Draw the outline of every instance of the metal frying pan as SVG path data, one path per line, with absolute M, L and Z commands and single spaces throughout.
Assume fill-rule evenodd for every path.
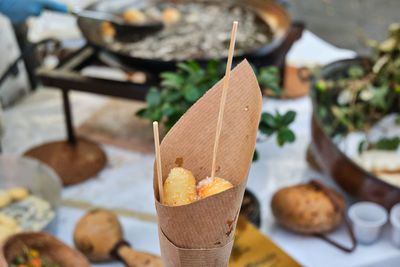
M 289 30 L 290 26 L 290 17 L 284 7 L 270 0 L 228 0 L 237 5 L 243 5 L 254 10 L 258 15 L 272 30 L 273 36 L 271 41 L 240 55 L 236 55 L 234 59 L 236 62 L 244 58 L 248 58 L 251 62 L 251 57 L 258 57 L 267 55 L 273 52 L 281 44 Z M 99 48 L 122 63 L 131 66 L 154 72 L 159 72 L 174 69 L 176 64 L 179 60 L 174 59 L 170 60 L 164 60 L 156 58 L 145 58 L 135 57 L 113 45 L 104 41 L 100 31 L 100 26 L 101 22 L 87 18 L 78 18 L 78 24 L 82 33 L 89 43 Z M 86 10 L 93 10 L 121 14 L 129 8 L 143 9 L 150 4 L 154 5 L 158 3 L 142 0 L 119 0 L 111 1 L 103 0 L 88 6 Z M 201 64 L 209 61 L 211 58 L 204 57 L 193 59 Z M 198 2 L 203 3 L 208 0 L 192 0 L 186 2 Z M 227 0 L 213 0 L 213 3 L 224 2 Z M 225 59 L 226 55 L 221 55 L 219 59 Z M 175 0 L 168 0 L 167 1 L 172 2 Z

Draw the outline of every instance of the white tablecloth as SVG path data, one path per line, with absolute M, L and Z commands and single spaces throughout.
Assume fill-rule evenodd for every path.
M 316 238 L 300 236 L 289 232 L 276 225 L 269 206 L 271 196 L 280 187 L 299 183 L 312 178 L 321 179 L 328 184 L 334 185 L 329 179 L 309 169 L 305 159 L 306 150 L 310 142 L 311 101 L 308 96 L 295 100 L 283 100 L 265 99 L 263 109 L 270 111 L 277 109 L 283 112 L 291 109 L 297 111 L 297 117 L 293 126 L 297 139 L 295 143 L 279 149 L 274 138 L 258 143 L 259 161 L 253 164 L 249 175 L 248 188 L 256 194 L 262 205 L 262 231 L 285 251 L 305 266 L 325 267 L 334 266 L 400 266 L 395 261 L 400 262 L 400 250 L 395 248 L 390 242 L 390 226 L 386 227 L 384 234 L 376 244 L 369 246 L 359 245 L 355 253 L 347 254 Z M 62 198 L 85 201 L 97 206 L 126 209 L 155 214 L 152 187 L 152 173 L 153 157 L 105 145 L 102 145 L 109 160 L 107 167 L 96 177 L 84 183 L 63 189 Z M 56 90 L 40 89 L 14 107 L 4 112 L 7 129 L 6 135 L 3 141 L 5 153 L 19 155 L 32 146 L 45 142 L 65 138 L 60 92 Z M 353 57 L 354 53 L 350 51 L 339 50 L 324 42 L 306 30 L 301 40 L 297 42 L 289 54 L 288 61 L 296 65 L 317 63 L 324 64 L 337 59 Z M 125 237 L 137 249 L 159 254 L 157 227 L 155 223 L 146 222 L 126 217 L 120 217 L 125 233 Z M 83 121 L 95 110 L 105 103 L 106 97 L 80 93 L 71 93 L 75 126 Z M 72 235 L 75 224 L 85 212 L 77 208 L 61 207 L 59 212 L 57 236 L 68 244 L 73 245 Z M 344 229 L 340 228 L 332 234 L 334 238 L 346 241 Z M 116 262 L 102 266 L 123 266 Z

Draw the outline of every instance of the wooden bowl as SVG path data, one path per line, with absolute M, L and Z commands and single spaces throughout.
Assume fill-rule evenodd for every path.
M 400 201 L 400 188 L 385 182 L 377 177 L 372 173 L 365 170 L 342 152 L 333 141 L 329 135 L 324 130 L 321 121 L 316 112 L 318 105 L 316 98 L 315 83 L 318 81 L 315 79 L 311 86 L 311 93 L 313 104 L 312 131 L 312 151 L 322 170 L 334 179 L 336 183 L 348 193 L 359 200 L 370 201 L 383 205 L 386 209 L 390 209 L 394 205 Z M 333 79 L 347 70 L 350 65 L 364 65 L 367 59 L 360 58 L 352 59 L 337 61 L 324 67 L 322 71 L 322 77 L 326 79 Z
M 0 247 L 0 266 L 8 266 L 8 263 L 18 256 L 24 255 L 23 248 L 25 245 L 29 248 L 37 250 L 42 258 L 51 265 L 56 263 L 60 267 L 89 267 L 90 265 L 88 261 L 81 253 L 65 244 L 50 234 L 42 232 L 38 233 L 30 232 L 25 232 L 17 234 L 11 236 L 2 243 Z

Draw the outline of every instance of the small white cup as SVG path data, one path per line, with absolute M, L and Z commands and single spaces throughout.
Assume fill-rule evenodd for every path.
M 390 220 L 392 227 L 392 238 L 393 242 L 396 246 L 400 248 L 400 203 L 399 203 L 392 207 L 392 208 L 390 212 Z
M 358 242 L 365 244 L 371 244 L 377 239 L 380 234 L 383 225 L 387 222 L 388 218 L 388 214 L 385 208 L 375 203 L 371 202 L 359 202 L 354 204 L 350 207 L 348 211 L 348 215 L 353 224 L 353 230 L 356 238 Z

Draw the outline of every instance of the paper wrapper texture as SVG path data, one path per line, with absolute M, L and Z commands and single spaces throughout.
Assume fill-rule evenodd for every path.
M 159 201 L 159 195 L 156 170 L 153 178 L 159 229 L 161 252 L 165 267 L 208 266 L 227 266 L 233 242 L 233 238 L 251 163 L 254 151 L 262 104 L 262 96 L 257 80 L 251 67 L 246 60 L 244 61 L 231 72 L 224 114 L 217 160 L 216 176 L 221 177 L 231 182 L 235 186 L 228 190 L 187 205 L 173 207 L 162 205 Z M 222 79 L 190 108 L 174 126 L 163 140 L 160 148 L 162 163 L 163 182 L 167 178 L 169 171 L 173 168 L 179 166 L 189 170 L 193 173 L 198 182 L 211 174 L 212 156 L 223 84 Z

